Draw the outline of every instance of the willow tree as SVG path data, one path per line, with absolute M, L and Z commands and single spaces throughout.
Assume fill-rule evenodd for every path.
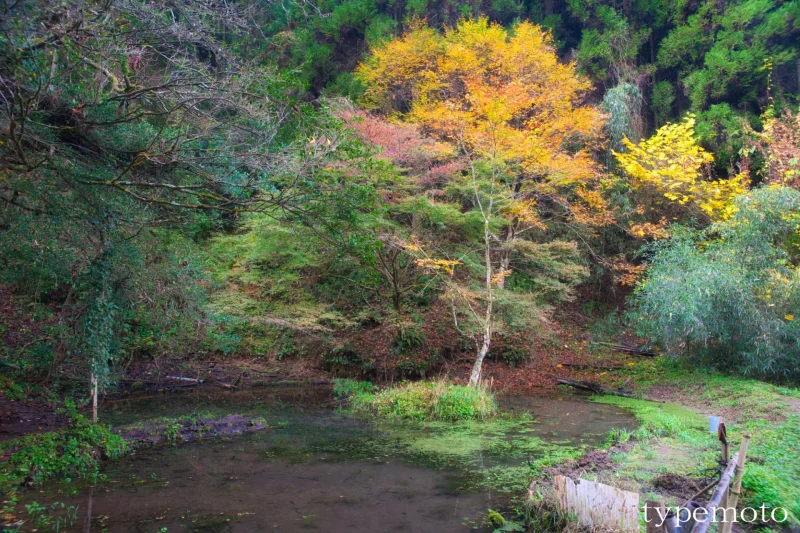
M 512 269 L 512 260 L 543 251 L 525 238 L 529 233 L 546 231 L 544 212 L 549 223 L 603 224 L 611 220 L 596 186 L 599 171 L 591 154 L 603 124 L 603 113 L 582 103 L 590 84 L 578 74 L 574 65 L 559 62 L 549 32 L 528 22 L 516 24 L 510 31 L 483 18 L 463 21 L 443 34 L 419 24 L 401 37 L 372 49 L 372 55 L 356 71 L 366 88 L 365 103 L 376 110 L 399 113 L 404 120 L 419 124 L 425 132 L 458 148 L 467 164 L 473 207 L 482 222 L 482 256 L 483 270 L 480 293 L 460 291 L 480 328 L 476 336 L 477 354 L 470 379 L 472 385 L 479 382 L 483 361 L 489 350 L 496 321 L 495 304 Z M 564 248 L 564 242 L 552 241 L 544 244 Z

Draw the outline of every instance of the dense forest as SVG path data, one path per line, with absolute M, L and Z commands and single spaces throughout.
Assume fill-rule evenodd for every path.
M 2 276 L 8 303 L 36 326 L 5 332 L 4 359 L 39 381 L 92 373 L 106 386 L 129 362 L 166 353 L 190 356 L 325 351 L 324 365 L 385 377 L 418 377 L 456 351 L 519 360 L 553 308 L 576 298 L 617 308 L 636 282 L 637 323 L 650 339 L 671 351 L 748 373 L 790 379 L 800 375 L 800 330 L 790 318 L 797 307 L 797 247 L 798 119 L 800 7 L 797 2 L 545 2 L 541 4 L 377 3 L 303 3 L 14 2 L 3 5 Z
M 624 342 L 696 373 L 760 380 L 795 392 L 800 372 L 800 5 L 799 0 L 318 0 L 6 0 L 0 10 L 0 389 L 7 398 L 75 399 L 78 409 L 120 389 L 172 376 L 209 381 L 216 369 L 249 361 L 295 378 L 343 377 L 382 383 L 445 377 L 461 384 L 548 387 L 570 366 L 591 368 L 604 342 Z M 791 479 L 760 501 L 786 502 Z M 221 380 L 238 387 L 243 374 L 231 371 Z M 618 381 L 597 372 L 588 376 L 617 388 Z

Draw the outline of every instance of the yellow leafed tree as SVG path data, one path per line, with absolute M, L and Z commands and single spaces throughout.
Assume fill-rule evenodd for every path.
M 670 203 L 699 208 L 712 220 L 725 220 L 734 213 L 733 198 L 745 191 L 749 176 L 745 172 L 727 180 L 706 180 L 703 171 L 713 160 L 713 156 L 697 143 L 694 132 L 695 120 L 690 115 L 682 123 L 664 125 L 650 138 L 635 144 L 626 138 L 623 142 L 628 151 L 614 154 L 621 167 L 632 180 L 633 187 L 637 189 L 650 188 L 656 191 L 659 197 Z
M 481 331 L 478 352 L 469 382 L 476 384 L 480 378 L 482 361 L 488 351 L 494 328 L 494 306 L 498 289 L 503 290 L 516 240 L 526 231 L 547 229 L 540 216 L 540 204 L 546 203 L 550 219 L 565 224 L 607 224 L 614 220 L 602 195 L 597 192 L 600 174 L 592 154 L 600 143 L 604 114 L 582 102 L 590 87 L 588 81 L 576 73 L 575 65 L 559 62 L 548 31 L 527 22 L 519 23 L 510 31 L 482 19 L 461 21 L 456 27 L 440 33 L 417 22 L 404 36 L 378 46 L 356 72 L 366 88 L 365 104 L 386 113 L 397 113 L 405 120 L 418 124 L 425 132 L 456 147 L 469 165 L 474 207 L 483 220 L 483 260 L 485 271 L 481 306 L 467 305 Z
M 588 81 L 576 73 L 575 65 L 559 63 L 550 34 L 538 26 L 525 22 L 516 25 L 511 32 L 482 18 L 460 22 L 457 27 L 441 34 L 418 23 L 402 37 L 384 44 L 373 50 L 372 56 L 358 68 L 357 74 L 366 87 L 365 100 L 368 106 L 387 112 L 400 112 L 406 119 L 417 123 L 439 138 L 449 141 L 479 157 L 501 160 L 506 164 L 517 164 L 521 172 L 533 176 L 544 176 L 552 191 L 565 184 L 585 182 L 597 176 L 597 168 L 590 156 L 603 124 L 603 115 L 597 109 L 582 105 L 582 98 L 591 87 Z

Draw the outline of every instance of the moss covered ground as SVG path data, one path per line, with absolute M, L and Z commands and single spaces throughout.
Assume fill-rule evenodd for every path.
M 622 371 L 604 376 L 610 385 L 628 379 L 640 398 L 650 398 L 664 403 L 610 396 L 599 397 L 595 400 L 632 409 L 642 426 L 634 434 L 617 436 L 622 439 L 630 439 L 632 445 L 627 452 L 614 454 L 615 470 L 606 480 L 617 486 L 634 489 L 647 488 L 657 476 L 669 473 L 690 477 L 701 477 L 706 469 L 716 468 L 719 455 L 719 441 L 709 430 L 707 416 L 721 416 L 725 422 L 733 454 L 739 448 L 743 435 L 751 435 L 747 466 L 743 481 L 743 505 L 758 507 L 763 504 L 770 508 L 783 507 L 791 513 L 791 520 L 797 523 L 800 518 L 800 464 L 797 460 L 800 450 L 800 390 L 794 387 L 774 385 L 751 379 L 696 369 L 670 358 L 661 357 L 637 360 L 634 365 L 626 365 Z

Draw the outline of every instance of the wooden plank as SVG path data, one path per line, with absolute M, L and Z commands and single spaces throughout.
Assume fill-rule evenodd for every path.
M 741 485 L 747 453 L 749 446 L 750 435 L 744 435 L 741 446 L 738 453 L 738 458 L 734 480 L 729 492 L 729 499 L 727 503 L 728 507 L 736 508 L 741 490 Z M 731 533 L 733 524 L 733 521 L 723 521 L 720 527 L 720 533 Z
M 580 524 L 586 527 L 604 529 L 615 531 L 638 532 L 639 528 L 639 495 L 596 482 L 578 479 L 576 483 L 572 479 L 558 474 L 554 479 L 556 497 L 559 507 L 563 511 L 576 515 Z

